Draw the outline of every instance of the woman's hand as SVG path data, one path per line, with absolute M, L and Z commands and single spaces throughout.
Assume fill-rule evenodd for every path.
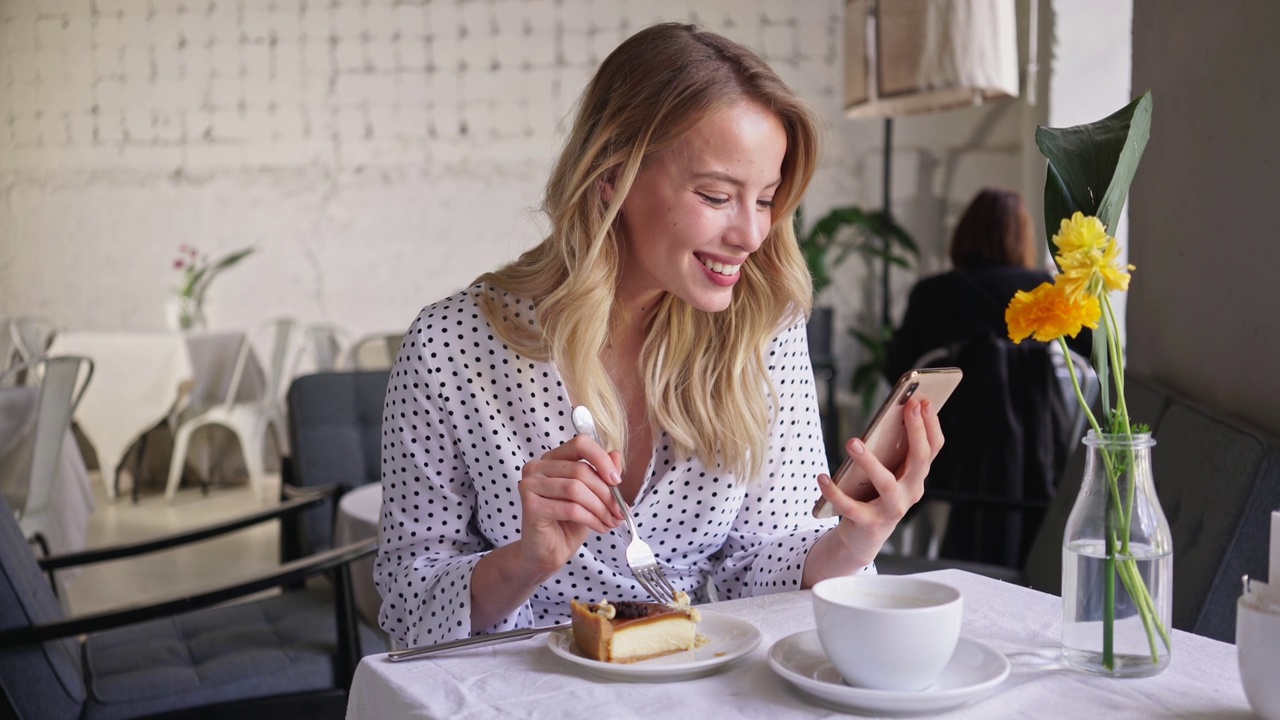
M 621 456 L 618 452 L 606 453 L 591 437 L 580 435 L 524 466 L 518 488 L 522 505 L 522 530 L 519 544 L 524 562 L 547 577 L 563 566 L 578 550 L 590 532 L 606 534 L 623 520 L 621 510 L 610 493 L 609 486 L 620 483 Z
M 806 562 L 804 585 L 809 586 L 818 580 L 855 571 L 871 563 L 909 508 L 923 497 L 925 478 L 932 462 L 944 444 L 944 437 L 935 412 L 929 402 L 914 401 L 906 407 L 903 418 L 908 444 L 906 457 L 900 468 L 888 469 L 856 438 L 847 443 L 847 451 L 855 463 L 865 471 L 879 495 L 870 501 L 855 500 L 840 489 L 827 474 L 821 474 L 818 479 L 821 492 L 842 520 L 837 528 L 820 542 L 825 546 L 815 559 L 813 551 Z M 838 546 L 832 546 L 832 535 L 839 540 Z

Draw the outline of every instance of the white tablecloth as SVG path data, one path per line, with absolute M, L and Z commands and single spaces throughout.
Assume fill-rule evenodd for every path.
M 806 590 L 718 603 L 706 607 L 749 620 L 762 630 L 764 641 L 752 653 L 711 677 L 666 684 L 621 683 L 604 680 L 558 657 L 548 649 L 546 636 L 470 649 L 391 664 L 383 654 L 366 657 L 357 668 L 347 707 L 347 719 L 496 717 L 581 718 L 760 718 L 770 720 L 831 717 L 838 714 L 793 688 L 769 667 L 766 656 L 772 644 L 794 633 L 813 628 L 811 593 Z M 1120 680 L 1089 675 L 1067 669 L 1060 657 L 1061 598 L 957 570 L 925 574 L 958 587 L 965 596 L 963 634 L 991 645 L 1010 659 L 1013 670 L 994 695 L 946 715 L 950 718 L 1052 718 L 1250 717 L 1249 708 L 1240 683 L 1235 646 L 1175 630 L 1171 667 L 1153 678 Z
M 63 442 L 58 470 L 46 518 L 45 536 L 50 554 L 58 555 L 85 549 L 89 518 L 94 509 L 94 501 L 85 464 L 72 434 L 68 431 Z M 12 387 L 0 389 L 0 489 L 13 510 L 20 510 L 25 500 L 30 477 L 39 391 L 33 387 Z M 75 569 L 57 572 L 59 583 L 64 589 L 74 576 Z M 60 596 L 66 598 L 66 593 L 61 591 Z
M 108 497 L 114 498 L 116 493 L 116 473 L 127 450 L 142 434 L 169 416 L 179 396 L 182 382 L 192 380 L 192 404 L 205 405 L 224 399 L 244 336 L 243 332 L 191 333 L 92 332 L 59 332 L 49 349 L 49 355 L 76 355 L 90 357 L 94 363 L 94 375 L 75 413 L 76 422 L 95 450 Z M 254 358 L 246 370 L 246 381 L 242 383 L 239 399 L 254 399 L 262 394 L 262 370 Z
M 334 545 L 338 546 L 362 540 L 378 538 L 380 530 L 381 484 L 373 483 L 355 488 L 345 493 L 340 501 L 334 531 Z M 355 603 L 358 611 L 374 627 L 378 627 L 378 615 L 381 602 L 373 578 L 374 559 L 370 557 L 352 564 L 351 571 Z

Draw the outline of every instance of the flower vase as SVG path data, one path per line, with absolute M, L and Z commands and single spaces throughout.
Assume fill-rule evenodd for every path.
M 182 332 L 203 330 L 206 324 L 202 301 L 190 296 L 179 296 L 166 304 L 166 323 L 169 329 Z
M 1149 434 L 1113 435 L 1090 431 L 1083 441 L 1087 448 L 1085 475 L 1064 532 L 1062 597 L 1063 601 L 1062 647 L 1067 664 L 1079 670 L 1114 677 L 1140 677 L 1158 674 L 1168 666 L 1171 656 L 1171 643 L 1173 547 L 1169 526 L 1154 488 L 1150 449 L 1156 444 Z

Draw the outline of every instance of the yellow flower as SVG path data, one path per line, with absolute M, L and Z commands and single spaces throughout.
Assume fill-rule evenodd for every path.
M 1061 272 L 1055 279 L 1055 283 L 1066 293 L 1077 297 L 1094 296 L 1103 291 L 1127 291 L 1130 279 L 1129 271 L 1134 269 L 1133 265 L 1119 266 L 1117 262 L 1120 248 L 1115 239 L 1107 235 L 1104 226 L 1097 218 L 1076 212 L 1070 220 L 1062 220 L 1059 233 L 1053 239 L 1059 250 L 1057 259 Z
M 1102 250 L 1111 239 L 1108 235 L 1105 227 L 1098 218 L 1091 216 L 1085 216 L 1077 210 L 1069 219 L 1062 219 L 1059 231 L 1052 240 L 1058 248 L 1061 255 L 1065 255 L 1080 252 L 1086 253 Z
M 1048 342 L 1067 336 L 1075 337 L 1083 327 L 1097 329 L 1101 311 L 1098 299 L 1091 295 L 1082 295 L 1065 292 L 1063 287 L 1046 282 L 1030 292 L 1019 291 L 1011 301 L 1005 315 L 1010 339 L 1016 344 L 1030 336 L 1039 341 Z

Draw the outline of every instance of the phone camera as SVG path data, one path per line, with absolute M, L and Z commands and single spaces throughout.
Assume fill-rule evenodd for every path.
M 903 394 L 899 402 L 900 405 L 905 405 L 919 387 L 919 382 L 912 382 Z

